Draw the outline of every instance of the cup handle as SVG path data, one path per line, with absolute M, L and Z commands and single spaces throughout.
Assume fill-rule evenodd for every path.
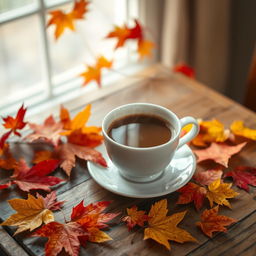
M 199 132 L 199 126 L 197 120 L 195 118 L 191 117 L 188 116 L 181 119 L 180 120 L 181 125 L 181 129 L 188 124 L 193 124 L 192 129 L 186 134 L 181 138 L 180 139 L 177 149 L 178 149 L 190 141 L 195 137 L 196 137 Z

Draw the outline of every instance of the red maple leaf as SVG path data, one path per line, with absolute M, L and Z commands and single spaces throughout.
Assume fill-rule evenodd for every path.
M 212 160 L 226 167 L 228 167 L 228 162 L 231 156 L 241 151 L 241 150 L 246 144 L 246 142 L 233 146 L 230 146 L 224 143 L 212 143 L 208 148 L 200 150 L 194 150 L 193 152 L 197 155 L 198 159 L 197 161 L 198 163 L 206 160 Z
M 81 226 L 81 225 L 75 222 L 71 222 L 64 224 L 57 222 L 50 222 L 39 229 L 32 234 L 32 237 L 40 236 L 41 237 L 47 237 L 48 241 L 45 247 L 45 256 L 53 256 L 57 255 L 64 249 L 69 255 L 74 256 L 79 256 L 80 244 L 79 237 L 87 235 L 87 233 Z
M 207 191 L 205 187 L 203 187 L 191 182 L 188 183 L 188 184 L 178 190 L 181 194 L 180 194 L 178 199 L 177 204 L 187 204 L 191 202 L 194 202 L 194 204 L 197 210 L 198 210 L 202 207 L 204 199 L 205 199 Z
M 11 129 L 12 133 L 13 131 L 15 135 L 20 136 L 22 135 L 16 130 L 20 130 L 22 129 L 26 126 L 26 122 L 23 121 L 24 119 L 25 114 L 27 109 L 23 107 L 23 104 L 18 111 L 15 118 L 14 118 L 10 116 L 5 117 L 7 118 L 3 118 L 4 123 L 3 126 L 7 129 Z
M 57 177 L 51 176 L 45 176 L 52 172 L 57 168 L 59 164 L 59 160 L 46 160 L 39 163 L 30 168 L 29 168 L 24 160 L 20 160 L 17 164 L 17 166 L 15 169 L 14 174 L 10 177 L 11 181 L 5 184 L 0 185 L 2 186 L 6 186 L 6 185 L 10 186 L 11 184 L 15 184 L 22 190 L 28 192 L 31 190 L 35 189 L 35 190 L 39 189 L 41 190 L 50 191 L 50 186 L 53 186 L 65 180 L 63 180 Z
M 5 143 L 8 138 L 12 132 L 12 130 L 9 131 L 3 134 L 1 138 L 0 139 L 0 152 L 3 150 Z
M 248 185 L 256 186 L 256 168 L 245 166 L 239 166 L 234 169 L 234 170 L 228 172 L 223 176 L 226 177 L 232 177 L 234 181 L 235 185 L 249 192 L 249 187 Z
M 52 192 L 46 195 L 46 197 L 44 197 L 37 193 L 37 198 L 41 198 L 43 200 L 45 208 L 53 211 L 56 211 L 61 209 L 65 201 L 57 201 L 56 191 L 52 191 Z
M 193 68 L 184 63 L 180 64 L 178 64 L 173 67 L 173 71 L 176 72 L 181 73 L 188 77 L 193 78 L 195 78 L 195 72 Z

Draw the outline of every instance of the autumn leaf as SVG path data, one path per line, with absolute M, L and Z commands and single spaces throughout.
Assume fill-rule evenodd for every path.
M 47 160 L 51 160 L 56 159 L 57 161 L 58 156 L 54 154 L 54 151 L 44 150 L 40 151 L 35 152 L 34 159 L 33 157 L 32 163 L 36 164 L 43 161 Z
M 145 211 L 139 211 L 137 210 L 137 206 L 134 206 L 130 208 L 125 209 L 127 210 L 127 216 L 123 217 L 122 220 L 123 221 L 127 223 L 127 226 L 129 231 L 136 225 L 143 227 L 144 226 L 144 222 L 148 221 L 148 215 L 145 214 Z
M 92 148 L 77 145 L 69 143 L 59 145 L 55 152 L 56 152 L 57 155 L 59 160 L 61 161 L 60 166 L 65 172 L 69 177 L 73 167 L 75 167 L 76 157 L 80 158 L 81 159 L 91 161 L 100 165 L 107 168 L 107 164 L 101 153 Z
M 209 185 L 214 181 L 218 179 L 221 179 L 223 172 L 220 170 L 208 170 L 206 171 L 201 171 L 196 173 L 193 177 L 194 180 L 198 183 L 202 185 Z
M 103 68 L 108 69 L 109 69 L 112 67 L 113 61 L 111 61 L 107 60 L 104 56 L 101 56 L 97 58 L 96 63 L 94 66 L 90 66 L 88 65 L 86 66 L 86 70 L 79 75 L 79 76 L 83 77 L 84 81 L 83 86 L 85 86 L 92 81 L 95 81 L 100 89 L 102 87 L 101 82 L 102 70 Z
M 65 201 L 57 201 L 57 198 L 56 191 L 52 191 L 52 192 L 46 195 L 46 197 L 44 197 L 37 193 L 37 198 L 41 198 L 42 199 L 44 203 L 44 207 L 50 210 L 55 211 L 60 210 L 62 207 Z
M 74 22 L 77 19 L 83 19 L 86 12 L 87 13 L 88 11 L 87 6 L 89 2 L 85 0 L 81 0 L 79 1 L 75 1 L 74 4 L 73 8 L 71 12 L 65 13 L 63 11 L 59 10 L 50 11 L 49 13 L 51 16 L 49 21 L 48 22 L 47 27 L 54 26 L 55 24 L 55 38 L 56 40 L 63 34 L 66 29 L 71 29 L 69 30 L 75 31 L 75 27 Z
M 195 72 L 193 68 L 184 63 L 180 63 L 182 64 L 178 64 L 173 67 L 173 71 L 176 72 L 181 73 L 188 77 L 193 78 L 195 78 Z
M 148 225 L 149 227 L 144 230 L 144 240 L 150 238 L 163 245 L 170 250 L 170 245 L 168 240 L 172 240 L 179 243 L 183 243 L 189 241 L 197 242 L 197 240 L 189 233 L 185 230 L 177 227 L 177 226 L 183 219 L 186 213 L 186 211 L 174 214 L 170 216 L 166 216 L 168 211 L 167 208 L 167 199 L 162 199 L 164 200 L 159 201 L 152 205 L 150 211 L 148 215 L 149 216 Z
M 129 26 L 125 24 L 123 27 L 117 26 L 114 27 L 114 30 L 109 33 L 106 37 L 107 38 L 115 38 L 118 40 L 115 49 L 124 46 L 125 42 L 129 40 L 133 40 L 137 42 L 137 47 L 138 55 L 139 53 L 141 59 L 145 57 L 146 56 L 151 56 L 151 52 L 154 47 L 154 43 L 148 40 L 144 40 L 144 30 L 138 20 L 134 20 L 135 25 L 129 28 Z
M 200 217 L 201 221 L 196 223 L 197 226 L 200 227 L 204 234 L 210 237 L 212 237 L 212 233 L 215 232 L 227 232 L 227 230 L 225 226 L 228 226 L 236 222 L 237 222 L 237 220 L 223 215 L 218 215 L 219 206 L 217 206 L 213 208 L 208 210 L 204 210 Z
M 256 140 L 256 129 L 251 129 L 247 127 L 244 126 L 244 122 L 242 121 L 235 121 L 231 124 L 230 128 L 233 134 L 237 136 L 240 136 L 248 139 L 255 140 Z
M 206 160 L 212 160 L 226 167 L 228 167 L 228 162 L 231 156 L 240 152 L 242 148 L 246 145 L 246 142 L 233 146 L 232 146 L 225 144 L 221 143 L 223 144 L 212 143 L 211 146 L 205 149 L 200 150 L 196 150 L 192 151 L 197 155 L 198 158 L 197 161 L 198 163 Z
M 236 192 L 231 188 L 232 184 L 233 183 L 221 183 L 220 179 L 217 180 L 213 182 L 208 186 L 208 190 L 206 196 L 208 199 L 211 207 L 213 206 L 213 202 L 214 202 L 219 205 L 224 205 L 230 208 L 231 208 L 231 206 L 227 199 L 233 198 L 240 194 Z
M 32 234 L 32 237 L 44 237 L 48 238 L 45 248 L 45 256 L 54 256 L 59 254 L 63 249 L 71 256 L 78 256 L 79 254 L 80 246 L 79 237 L 88 235 L 81 226 L 81 225 L 75 222 L 71 222 L 63 224 L 58 222 L 52 222 L 43 226 Z
M 15 168 L 17 166 L 17 162 L 15 158 L 13 157 L 11 152 L 10 151 L 8 143 L 7 145 L 6 143 L 1 151 L 0 149 L 0 168 L 7 170 L 11 170 Z
M 188 183 L 188 184 L 178 190 L 181 194 L 180 194 L 178 199 L 177 204 L 187 204 L 191 202 L 194 202 L 194 204 L 197 210 L 198 210 L 202 207 L 204 199 L 205 199 L 207 191 L 206 188 L 203 187 L 191 182 Z
M 10 205 L 17 213 L 13 214 L 6 220 L 0 226 L 17 226 L 18 228 L 15 235 L 21 232 L 28 230 L 32 231 L 40 226 L 44 223 L 46 224 L 50 222 L 54 221 L 54 216 L 51 210 L 45 206 L 44 199 L 41 197 L 37 198 L 30 194 L 28 194 L 28 199 L 16 199 L 7 200 Z
M 8 139 L 12 132 L 12 130 L 11 130 L 7 132 L 2 135 L 0 139 L 0 155 L 2 155 L 2 152 L 4 147 L 6 143 L 5 143 L 7 139 Z
M 245 166 L 239 166 L 234 169 L 234 170 L 228 172 L 223 176 L 226 177 L 232 177 L 235 185 L 249 192 L 249 188 L 248 185 L 256 186 L 256 168 Z
M 4 123 L 3 126 L 7 129 L 11 129 L 11 130 L 15 135 L 20 136 L 22 135 L 16 130 L 20 130 L 22 129 L 26 126 L 26 122 L 24 122 L 24 117 L 27 109 L 23 107 L 23 104 L 18 111 L 15 118 L 14 118 L 10 116 L 5 117 L 7 118 L 3 118 Z
M 55 146 L 57 146 L 60 140 L 61 134 L 62 131 L 63 133 L 63 124 L 60 122 L 56 122 L 52 115 L 50 115 L 44 122 L 42 125 L 35 124 L 33 123 L 29 123 L 30 128 L 33 130 L 33 133 L 29 134 L 24 138 L 32 142 L 35 141 L 41 140 L 51 144 Z
M 20 160 L 17 164 L 16 169 L 15 167 L 14 174 L 10 177 L 11 181 L 6 184 L 16 184 L 21 190 L 28 192 L 31 190 L 38 190 L 38 189 L 46 191 L 50 191 L 50 186 L 53 186 L 59 184 L 59 183 L 65 181 L 57 177 L 51 176 L 45 176 L 52 172 L 57 168 L 59 164 L 59 160 L 47 160 L 39 163 L 29 168 L 24 160 Z

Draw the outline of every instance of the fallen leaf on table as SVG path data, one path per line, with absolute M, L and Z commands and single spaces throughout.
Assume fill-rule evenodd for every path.
M 35 124 L 33 123 L 29 123 L 30 128 L 33 130 L 33 133 L 29 134 L 24 138 L 32 142 L 35 141 L 41 140 L 51 144 L 55 146 L 57 146 L 60 140 L 61 135 L 60 135 L 63 130 L 63 124 L 60 122 L 56 122 L 52 115 L 50 115 L 44 122 L 42 125 Z
M 1 151 L 0 149 L 0 169 L 10 170 L 14 169 L 17 165 L 17 162 L 15 158 L 14 159 L 9 149 L 9 145 L 7 144 L 6 143 Z
M 74 4 L 73 8 L 71 12 L 65 13 L 63 11 L 59 10 L 50 11 L 49 13 L 51 16 L 49 21 L 48 22 L 47 27 L 54 25 L 55 25 L 55 39 L 57 40 L 63 33 L 67 28 L 73 31 L 75 30 L 75 28 L 74 21 L 78 19 L 83 19 L 86 12 L 87 13 L 88 11 L 87 6 L 89 2 L 85 0 L 81 0 L 79 1 L 75 1 Z
M 28 230 L 32 231 L 40 226 L 44 223 L 46 224 L 50 222 L 54 221 L 54 216 L 51 210 L 45 206 L 44 201 L 42 197 L 37 198 L 30 194 L 28 194 L 28 199 L 16 199 L 7 200 L 10 205 L 17 213 L 12 215 L 0 225 L 2 226 L 17 226 L 18 228 L 14 235 L 24 231 Z
M 229 138 L 230 132 L 227 128 L 226 130 L 224 126 L 219 120 L 214 119 L 209 121 L 204 121 L 200 119 L 198 119 L 198 124 L 200 125 L 200 129 L 199 134 L 190 142 L 195 146 L 200 147 L 204 147 L 208 146 L 211 142 L 223 142 L 227 140 Z M 183 128 L 183 131 L 188 132 L 189 132 L 192 127 L 192 125 L 188 125 Z
M 20 130 L 23 129 L 26 125 L 28 123 L 24 122 L 24 117 L 27 109 L 23 107 L 23 104 L 18 111 L 15 118 L 14 118 L 10 116 L 5 117 L 7 118 L 3 118 L 4 123 L 3 126 L 7 129 L 11 129 L 11 130 L 15 135 L 20 136 L 22 135 L 16 130 Z
M 61 209 L 65 201 L 57 201 L 57 198 L 56 191 L 52 191 L 52 192 L 46 195 L 46 197 L 44 197 L 37 193 L 37 198 L 41 198 L 43 200 L 45 208 L 50 209 L 48 210 L 56 211 Z
M 145 214 L 145 211 L 138 211 L 137 206 L 134 206 L 130 208 L 125 209 L 127 210 L 127 216 L 123 217 L 122 220 L 123 221 L 127 223 L 127 226 L 129 231 L 136 225 L 143 227 L 144 226 L 144 222 L 148 221 L 149 218 L 148 215 Z
M 211 160 L 222 165 L 226 167 L 228 167 L 228 162 L 231 156 L 240 152 L 242 148 L 246 145 L 246 142 L 233 146 L 221 143 L 212 143 L 208 148 L 199 150 L 193 150 L 193 151 L 197 156 L 198 157 L 197 161 L 198 163 L 206 160 Z
M 13 174 L 10 178 L 11 178 L 11 181 L 5 184 L 2 184 L 2 186 L 8 184 L 15 184 L 22 190 L 28 192 L 31 190 L 38 190 L 51 191 L 50 186 L 53 186 L 59 184 L 59 183 L 65 181 L 57 177 L 51 176 L 45 176 L 52 172 L 57 168 L 59 164 L 59 160 L 46 160 L 39 163 L 29 168 L 24 160 L 20 160 L 17 164 Z
M 173 71 L 176 72 L 182 73 L 183 74 L 188 77 L 193 78 L 195 78 L 195 72 L 193 68 L 184 63 L 180 64 L 178 64 L 173 67 Z
M 209 185 L 214 181 L 218 179 L 221 179 L 223 172 L 224 171 L 218 170 L 209 170 L 205 171 L 201 171 L 196 173 L 193 177 L 194 180 L 198 183 L 202 185 Z
M 231 124 L 230 128 L 233 134 L 239 136 L 249 139 L 254 140 L 256 140 L 256 129 L 251 129 L 244 126 L 244 122 L 242 121 L 235 121 Z
M 109 69 L 112 67 L 113 61 L 111 61 L 107 60 L 104 56 L 99 56 L 101 57 L 98 57 L 95 65 L 93 66 L 86 66 L 86 70 L 83 73 L 79 74 L 84 80 L 83 86 L 85 86 L 92 81 L 95 81 L 100 89 L 102 87 L 101 82 L 102 70 L 103 68 L 108 69 Z
M 249 187 L 248 185 L 256 186 L 256 168 L 245 166 L 239 166 L 234 169 L 234 170 L 228 172 L 223 176 L 226 177 L 232 177 L 235 185 L 249 192 Z
M 88 235 L 87 233 L 81 226 L 81 225 L 75 222 L 71 222 L 64 224 L 57 222 L 50 222 L 34 232 L 31 237 L 44 237 L 49 238 L 45 246 L 45 256 L 55 256 L 59 254 L 63 249 L 71 256 L 79 256 L 80 244 L 79 237 Z
M 168 200 L 164 199 L 159 201 L 152 205 L 150 211 L 148 215 L 149 216 L 148 225 L 149 227 L 144 230 L 144 240 L 150 238 L 163 245 L 170 250 L 170 245 L 168 240 L 172 240 L 179 243 L 183 243 L 189 241 L 197 242 L 197 240 L 189 233 L 185 230 L 178 227 L 177 226 L 183 219 L 186 213 L 186 211 L 174 214 L 170 216 L 166 216 L 168 211 L 167 206 L 167 201 Z
M 213 182 L 208 186 L 208 190 L 206 196 L 208 199 L 211 207 L 213 206 L 213 202 L 214 202 L 219 205 L 224 205 L 230 208 L 232 207 L 227 199 L 233 198 L 240 194 L 236 192 L 231 188 L 232 184 L 233 183 L 221 183 L 220 179 L 217 180 Z
M 135 25 L 129 28 L 129 26 L 125 24 L 123 27 L 117 26 L 115 26 L 113 31 L 112 31 L 105 37 L 108 38 L 115 38 L 118 40 L 115 49 L 122 47 L 127 40 L 132 40 L 136 41 L 138 45 L 137 47 L 137 51 L 140 56 L 140 58 L 144 58 L 146 56 L 151 56 L 151 52 L 153 47 L 154 47 L 154 43 L 148 40 L 144 40 L 144 30 L 138 20 L 134 19 Z
M 208 210 L 204 210 L 200 217 L 201 221 L 196 223 L 197 226 L 200 227 L 204 234 L 210 237 L 212 237 L 212 233 L 217 231 L 218 232 L 227 232 L 227 230 L 225 226 L 228 226 L 232 224 L 233 223 L 237 222 L 237 220 L 226 216 L 220 215 L 218 215 L 219 206 L 217 206 L 213 208 Z
M 87 236 L 79 238 L 84 247 L 86 240 L 93 242 L 101 243 L 110 240 L 112 240 L 112 238 L 102 231 L 100 231 L 100 229 L 108 227 L 106 223 L 113 219 L 114 218 L 120 214 L 118 213 L 107 213 L 103 212 L 108 206 L 111 202 L 107 201 L 103 201 L 89 204 L 90 205 L 84 206 L 84 204 L 82 200 L 78 205 L 73 208 L 71 216 L 71 221 L 74 221 L 80 224 L 86 232 L 88 232 Z
M 188 183 L 188 184 L 178 190 L 181 194 L 180 194 L 178 199 L 177 204 L 187 204 L 191 202 L 193 202 L 197 210 L 198 210 L 202 207 L 204 199 L 205 199 L 207 191 L 205 187 L 203 187 L 191 182 Z
M 66 143 L 66 144 L 59 145 L 56 149 L 56 154 L 61 162 L 60 161 L 60 166 L 65 172 L 68 176 L 70 176 L 72 168 L 75 167 L 76 157 L 80 158 L 81 159 L 91 161 L 100 165 L 107 168 L 107 164 L 101 153 L 92 148 L 88 147 L 81 146 L 70 143 Z

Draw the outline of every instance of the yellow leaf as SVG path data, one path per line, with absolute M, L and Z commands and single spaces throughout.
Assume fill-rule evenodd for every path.
M 233 134 L 239 136 L 247 138 L 252 140 L 256 140 L 256 130 L 248 128 L 244 126 L 244 122 L 242 121 L 234 121 L 231 125 L 231 127 L 230 128 Z
M 10 216 L 7 220 L 0 224 L 3 225 L 14 226 L 18 226 L 18 230 L 14 233 L 17 234 L 26 230 L 30 230 L 31 231 L 39 227 L 43 223 L 47 224 L 53 221 L 54 221 L 54 216 L 52 212 L 48 209 L 45 208 L 43 199 L 41 198 L 36 198 L 32 195 L 28 193 L 28 199 L 12 199 L 8 201 L 11 206 L 17 213 L 14 214 Z
M 208 187 L 208 190 L 206 195 L 210 203 L 211 208 L 212 207 L 214 202 L 219 205 L 224 205 L 230 208 L 231 208 L 231 206 L 227 199 L 236 197 L 236 196 L 240 194 L 236 192 L 232 189 L 231 190 L 232 183 L 221 183 L 221 181 L 220 179 L 216 179 L 218 180 L 212 182 Z
M 189 233 L 185 230 L 177 227 L 177 226 L 183 219 L 186 213 L 186 211 L 174 214 L 170 216 L 166 216 L 168 211 L 167 208 L 167 199 L 162 199 L 164 200 L 159 201 L 152 205 L 149 214 L 149 218 L 148 223 L 149 227 L 145 229 L 144 234 L 144 240 L 150 238 L 163 245 L 170 250 L 170 245 L 168 240 L 172 240 L 181 243 L 188 241 L 192 241 L 196 242 L 197 240 Z
M 101 243 L 107 241 L 112 240 L 112 238 L 104 232 L 100 230 L 97 228 L 88 228 L 89 237 L 88 238 L 90 242 Z
M 150 41 L 146 40 L 141 40 L 140 42 L 139 40 L 138 48 L 138 52 L 140 56 L 141 59 L 145 57 L 146 56 L 151 57 L 152 53 L 152 48 L 154 48 L 154 43 Z

